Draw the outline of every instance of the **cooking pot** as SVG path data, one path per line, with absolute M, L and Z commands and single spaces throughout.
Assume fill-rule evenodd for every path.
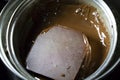
M 16 75 L 22 79 L 28 80 L 32 80 L 36 79 L 36 78 L 27 72 L 21 64 L 21 60 L 23 60 L 19 57 L 20 55 L 20 50 L 17 48 L 20 46 L 24 46 L 25 40 L 26 40 L 28 35 L 30 35 L 29 32 L 32 28 L 31 24 L 32 25 L 33 24 L 30 16 L 33 14 L 29 13 L 32 11 L 33 7 L 39 3 L 43 3 L 48 1 L 40 0 L 10 0 L 7 4 L 2 11 L 0 15 L 0 56 L 5 65 Z M 106 26 L 107 31 L 109 32 L 110 38 L 110 48 L 108 54 L 106 58 L 99 68 L 94 72 L 92 74 L 85 78 L 87 80 L 95 79 L 99 79 L 103 77 L 107 74 L 119 63 L 120 59 L 120 55 L 117 54 L 119 53 L 115 53 L 115 50 L 117 42 L 117 29 L 116 20 L 112 12 L 106 3 L 102 0 L 61 0 L 62 2 L 75 3 L 82 3 L 89 4 L 95 7 L 98 11 L 100 15 Z M 60 0 L 56 0 L 58 1 Z

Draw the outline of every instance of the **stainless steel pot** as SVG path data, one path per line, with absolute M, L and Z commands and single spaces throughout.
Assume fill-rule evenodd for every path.
M 0 56 L 2 60 L 9 69 L 15 74 L 22 79 L 29 80 L 33 80 L 35 79 L 33 75 L 32 77 L 22 66 L 19 57 L 16 57 L 20 55 L 16 54 L 20 51 L 16 48 L 21 44 L 19 43 L 24 43 L 24 39 L 25 40 L 27 35 L 29 35 L 28 33 L 31 28 L 32 23 L 29 16 L 30 15 L 32 14 L 28 13 L 32 10 L 33 6 L 37 4 L 39 2 L 37 1 L 42 2 L 44 0 L 10 0 L 6 6 L 5 6 L 0 15 L 1 16 L 0 19 Z M 118 57 L 114 56 L 118 54 L 119 53 L 114 53 L 116 47 L 117 39 L 117 28 L 116 21 L 112 12 L 105 2 L 102 0 L 63 0 L 61 1 L 72 2 L 84 3 L 89 4 L 97 8 L 99 13 L 100 13 L 101 17 L 101 18 L 104 22 L 107 27 L 106 27 L 110 35 L 110 48 L 107 56 L 102 65 L 92 74 L 86 78 L 84 79 L 88 80 L 95 79 L 99 79 L 106 75 L 107 74 L 118 64 L 120 60 L 120 56 L 116 56 Z M 25 25 L 30 26 L 28 27 L 22 27 Z M 115 61 L 113 61 L 114 58 L 118 59 Z M 16 28 L 16 24 L 17 22 L 17 26 Z M 21 40 L 18 40 L 19 39 Z M 20 41 L 22 42 L 19 42 Z

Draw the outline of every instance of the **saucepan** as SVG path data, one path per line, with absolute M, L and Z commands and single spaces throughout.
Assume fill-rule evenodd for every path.
M 21 64 L 22 59 L 18 53 L 20 53 L 20 49 L 17 47 L 24 46 L 25 42 L 27 36 L 30 35 L 29 32 L 32 28 L 31 24 L 32 26 L 31 16 L 30 18 L 31 13 L 30 13 L 34 6 L 39 2 L 43 2 L 45 0 L 10 0 L 1 12 L 0 17 L 0 57 L 6 66 L 16 75 L 20 78 L 22 79 L 29 80 L 34 80 L 35 78 L 35 76 L 31 75 Z M 113 14 L 112 11 L 106 3 L 102 0 L 62 0 L 60 1 L 71 3 L 77 2 L 78 3 L 82 3 L 89 4 L 95 7 L 98 11 L 103 20 L 110 35 L 110 47 L 107 56 L 103 62 L 97 70 L 87 77 L 85 78 L 86 80 L 99 79 L 103 77 L 107 74 L 118 64 L 120 60 L 120 56 L 118 52 L 117 54 L 115 51 L 117 43 L 118 38 L 117 33 L 117 26 L 116 19 Z M 60 0 L 56 0 L 58 1 Z

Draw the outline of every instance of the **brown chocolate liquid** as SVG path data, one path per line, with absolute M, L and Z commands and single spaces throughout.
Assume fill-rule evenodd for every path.
M 76 75 L 76 80 L 84 78 L 88 76 L 96 70 L 101 64 L 106 57 L 107 53 L 108 53 L 109 45 L 109 35 L 107 31 L 106 30 L 105 26 L 101 20 L 100 21 L 100 17 L 96 9 L 96 8 L 93 7 L 89 5 L 81 4 L 83 5 L 77 4 L 71 4 L 53 3 L 49 3 L 40 7 L 35 7 L 33 13 L 32 19 L 34 23 L 34 28 L 31 33 L 30 37 L 33 37 L 29 39 L 32 41 L 30 42 L 34 41 L 34 40 L 40 33 L 41 32 L 47 29 L 56 25 L 60 25 L 72 28 L 73 29 L 77 30 L 85 34 L 87 37 L 91 46 L 91 57 L 90 64 L 87 66 L 85 66 L 85 62 L 83 62 L 83 64 L 80 69 L 77 76 Z M 32 75 L 44 80 L 51 80 L 48 78 L 43 76 L 30 71 L 27 72 L 30 72 Z

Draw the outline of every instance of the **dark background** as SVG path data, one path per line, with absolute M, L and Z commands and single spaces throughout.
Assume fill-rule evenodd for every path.
M 14 80 L 18 80 L 15 75 L 8 70 L 4 65 L 0 59 L 0 80 L 13 80 L 13 77 L 16 78 Z M 116 68 L 110 72 L 107 76 L 106 76 L 101 80 L 120 80 L 120 62 L 117 67 L 116 65 Z M 118 0 L 104 0 L 110 7 L 110 8 L 116 12 L 117 10 L 118 14 L 117 16 L 116 14 L 116 17 L 120 17 L 120 1 Z M 1 10 L 7 2 L 7 0 L 0 0 L 0 12 Z M 118 46 L 117 49 L 116 50 L 120 49 L 119 48 Z M 120 21 L 120 18 L 117 20 Z M 120 46 L 119 43 L 118 45 L 119 47 Z M 118 28 L 120 27 L 119 25 Z M 119 52 L 118 50 L 117 52 Z

